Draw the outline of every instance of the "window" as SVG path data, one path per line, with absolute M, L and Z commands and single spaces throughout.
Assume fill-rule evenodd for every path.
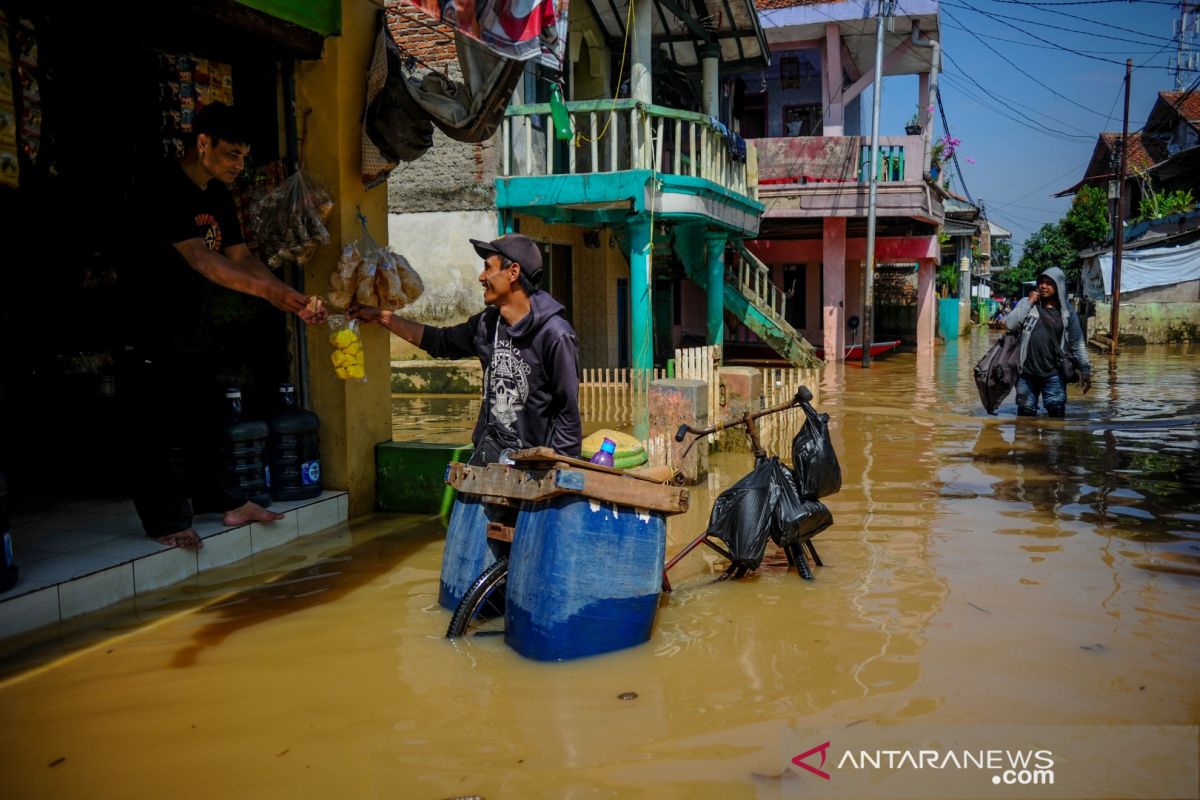
M 821 136 L 823 131 L 823 116 L 821 104 L 805 104 L 803 105 L 792 105 L 783 107 L 783 136 Z

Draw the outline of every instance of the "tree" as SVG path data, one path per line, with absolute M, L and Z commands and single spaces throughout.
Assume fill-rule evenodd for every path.
M 1062 230 L 1076 252 L 1086 249 L 1094 244 L 1106 241 L 1111 233 L 1111 229 L 1108 218 L 1109 212 L 1106 192 L 1097 186 L 1083 186 L 1078 190 L 1068 211 L 1061 221 Z
M 1044 225 L 1026 240 L 1020 262 L 1014 267 L 1010 267 L 999 275 L 993 285 L 1007 297 L 1019 297 L 1025 294 L 1021 284 L 1026 281 L 1030 281 L 1050 267 L 1061 267 L 1070 274 L 1070 269 L 1074 268 L 1075 276 L 1079 273 L 1075 266 L 1077 252 L 1059 224 L 1049 223 Z
M 1011 242 L 1006 239 L 998 239 L 993 241 L 992 248 L 992 264 L 996 266 L 1005 267 L 1011 266 L 1012 248 Z

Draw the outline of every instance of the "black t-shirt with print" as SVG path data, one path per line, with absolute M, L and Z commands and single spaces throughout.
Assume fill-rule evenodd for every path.
M 1043 378 L 1057 373 L 1059 369 L 1059 361 L 1063 331 L 1063 323 L 1061 309 L 1043 304 L 1038 309 L 1039 318 L 1031 333 L 1027 346 L 1027 352 L 1023 371 L 1031 376 Z
M 176 161 L 165 165 L 136 197 L 135 206 L 142 218 L 141 228 L 149 238 L 134 264 L 131 284 L 126 293 L 131 303 L 131 343 L 148 352 L 179 354 L 195 352 L 206 348 L 205 318 L 213 284 L 190 266 L 173 245 L 191 239 L 200 238 L 209 250 L 219 252 L 244 242 L 232 196 L 224 185 L 215 180 L 202 190 L 190 179 Z

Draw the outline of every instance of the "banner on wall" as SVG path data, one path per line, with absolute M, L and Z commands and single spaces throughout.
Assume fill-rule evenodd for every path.
M 564 59 L 567 34 L 567 14 L 568 0 L 405 0 L 405 4 L 415 7 L 433 19 L 451 25 L 464 35 L 479 42 L 500 56 L 514 60 L 525 61 L 536 58 L 547 67 L 560 71 Z

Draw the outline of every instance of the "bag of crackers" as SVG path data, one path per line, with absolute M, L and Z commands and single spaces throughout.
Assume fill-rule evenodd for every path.
M 366 227 L 365 218 L 361 218 L 363 225 L 362 235 L 357 242 L 344 246 L 336 268 L 331 275 L 328 299 L 333 307 L 344 308 L 356 303 L 391 310 L 401 309 L 418 299 L 424 290 L 422 279 L 404 257 L 387 247 L 380 247 L 370 235 Z
M 332 197 L 319 179 L 303 170 L 298 170 L 275 188 L 258 198 L 250 207 L 250 220 L 255 230 L 261 257 L 270 268 L 277 269 L 289 264 L 303 267 L 310 259 L 319 245 L 330 241 L 326 223 L 333 209 Z

